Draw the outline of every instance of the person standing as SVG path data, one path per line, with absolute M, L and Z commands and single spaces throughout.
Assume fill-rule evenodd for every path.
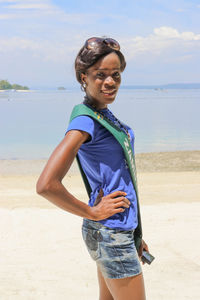
M 44 197 L 59 207 L 67 211 L 83 218 L 82 232 L 84 241 L 92 259 L 96 262 L 99 286 L 99 300 L 145 300 L 145 293 L 144 282 L 140 260 L 143 250 L 149 251 L 146 243 L 142 239 L 137 252 L 134 238 L 134 234 L 138 224 L 138 205 L 137 192 L 132 179 L 128 162 L 125 158 L 122 147 L 116 139 L 99 121 L 100 118 L 122 132 L 134 151 L 134 134 L 131 128 L 119 120 L 107 106 L 114 102 L 121 82 L 121 74 L 127 65 L 124 56 L 120 50 L 120 45 L 116 40 L 109 38 L 92 37 L 86 41 L 76 57 L 75 64 L 76 77 L 85 93 L 84 100 L 80 108 L 84 107 L 84 111 L 90 111 L 91 115 L 81 113 L 72 118 L 65 135 L 50 157 L 37 183 L 37 193 Z M 90 190 L 88 205 L 72 195 L 62 184 L 62 180 L 68 171 L 75 157 L 77 157 Z M 92 117 L 92 112 L 98 117 Z

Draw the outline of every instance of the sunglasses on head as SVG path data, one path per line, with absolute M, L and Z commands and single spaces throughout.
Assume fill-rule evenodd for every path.
M 120 50 L 120 46 L 118 42 L 115 40 L 111 38 L 105 38 L 93 37 L 86 40 L 84 47 L 85 47 L 89 50 L 93 50 L 99 47 L 99 45 L 103 43 L 107 45 L 110 48 L 114 50 L 118 51 Z

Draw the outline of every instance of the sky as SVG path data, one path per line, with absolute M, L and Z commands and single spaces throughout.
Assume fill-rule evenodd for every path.
M 122 53 L 126 56 L 127 66 L 122 77 L 122 85 L 149 85 L 175 83 L 200 83 L 200 0 L 118 0 L 103 0 L 99 1 L 89 0 L 15 0 L 0 1 L 0 79 L 6 79 L 10 82 L 29 86 L 31 88 L 55 88 L 59 86 L 72 87 L 79 87 L 75 79 L 74 64 L 75 57 L 87 38 L 94 36 L 105 36 L 115 38 L 120 44 Z

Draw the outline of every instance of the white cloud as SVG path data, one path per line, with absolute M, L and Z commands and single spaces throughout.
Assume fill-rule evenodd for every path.
M 46 2 L 51 2 L 48 0 L 41 0 L 43 1 L 39 0 L 0 0 L 0 3 L 22 3 L 20 4 L 24 3 L 24 4 L 28 2 L 35 3 L 39 3 L 44 2 L 48 3 Z
M 121 41 L 122 51 L 128 60 L 136 60 L 141 57 L 147 59 L 156 59 L 161 55 L 166 55 L 166 53 L 170 53 L 169 58 L 178 53 L 179 58 L 183 60 L 187 58 L 187 60 L 192 59 L 192 55 L 194 51 L 200 48 L 200 34 L 196 34 L 192 32 L 180 32 L 176 29 L 169 27 L 162 27 L 153 29 L 153 33 L 145 37 L 140 36 L 132 37 L 128 39 L 118 39 Z M 36 38 L 32 39 L 23 38 L 18 36 L 16 37 L 0 39 L 0 53 L 6 53 L 10 55 L 16 52 L 20 53 L 21 52 L 25 51 L 31 56 L 35 56 L 44 61 L 51 61 L 56 62 L 69 61 L 71 57 L 74 57 L 80 46 L 80 41 L 84 38 L 79 35 L 74 36 L 68 35 L 58 39 L 58 36 L 51 40 L 47 40 Z
M 192 32 L 185 32 L 179 33 L 178 30 L 175 29 L 170 27 L 161 27 L 159 28 L 155 28 L 154 31 L 155 36 L 157 36 L 161 38 L 172 39 L 189 40 L 200 40 L 200 34 L 195 34 Z
M 51 10 L 52 6 L 44 3 L 39 3 L 39 2 L 37 3 L 20 3 L 12 5 L 9 5 L 9 8 L 12 9 L 48 9 L 50 8 Z
M 23 39 L 18 37 L 12 37 L 14 38 L 6 39 L 0 39 L 0 52 L 5 52 L 12 51 L 18 49 L 24 50 L 25 49 L 34 50 L 38 49 L 38 43 L 27 39 Z
M 175 11 L 179 13 L 186 12 L 186 9 L 180 8 L 176 9 Z
M 67 23 L 71 25 L 76 25 L 80 26 L 93 23 L 97 21 L 101 17 L 96 14 L 89 13 L 87 14 L 76 13 L 72 14 L 73 13 L 67 13 L 58 6 L 53 4 L 50 0 L 42 0 L 44 1 L 36 0 L 18 0 L 14 1 L 10 0 L 11 1 L 4 1 L 8 4 L 4 8 L 4 14 L 2 9 L 0 16 L 0 20 L 15 19 L 28 20 L 30 26 L 32 21 L 35 25 L 35 20 L 37 17 L 37 24 L 41 24 L 40 23 L 39 19 L 43 25 L 40 26 L 44 26 L 44 17 L 46 24 L 51 24 L 52 21 L 58 24 L 62 23 Z
M 17 37 L 12 38 L 0 39 L 0 53 L 14 59 L 15 56 L 19 55 L 23 61 L 23 54 L 29 55 L 31 61 L 31 57 L 37 57 L 39 61 L 60 62 L 65 62 L 69 61 L 71 56 L 74 55 L 74 46 L 70 48 L 71 41 L 59 42 L 54 43 L 49 41 L 39 40 L 34 40 Z
M 165 38 L 177 38 L 179 35 L 178 31 L 176 29 L 169 27 L 161 27 L 159 28 L 155 28 L 154 30 L 154 34 L 157 36 Z
M 34 17 L 34 14 L 32 14 L 32 12 L 35 13 L 36 11 L 38 14 L 38 16 L 40 16 L 42 12 L 48 13 L 57 12 L 63 12 L 57 6 L 50 4 L 52 3 L 48 0 L 44 1 L 34 0 L 25 0 L 27 1 L 22 0 L 19 0 L 15 1 L 6 1 L 7 5 L 5 6 L 4 7 L 5 14 L 15 14 L 15 15 L 17 19 L 18 15 L 22 18 L 27 18 L 27 16 L 30 18 Z
M 4 4 L 4 8 L 19 8 L 17 7 L 21 5 L 25 5 L 29 4 L 27 5 L 41 4 L 50 3 L 50 1 L 48 0 L 42 0 L 44 1 L 38 0 L 7 0 L 3 1 L 5 0 L 0 0 L 0 4 L 2 3 Z
M 17 17 L 17 15 L 15 14 L 0 14 L 0 20 L 2 20 L 13 19 Z
M 124 40 L 122 38 L 122 45 L 124 48 L 126 55 L 128 59 L 137 59 L 138 56 L 150 54 L 155 57 L 158 56 L 164 52 L 174 49 L 180 49 L 180 54 L 184 52 L 184 50 L 194 50 L 197 46 L 200 47 L 200 34 L 196 34 L 193 32 L 180 32 L 176 29 L 171 27 L 166 27 L 162 26 L 164 27 L 154 28 L 153 33 L 145 37 L 138 36 Z
M 8 0 L 0 0 L 0 3 L 13 3 L 18 1 Z
M 27 11 L 30 14 L 28 15 L 29 17 L 33 16 L 31 14 L 32 10 L 33 12 L 38 11 L 36 12 L 40 14 L 43 12 L 47 13 L 45 14 L 52 13 L 63 13 L 63 11 L 62 10 L 57 7 L 59 6 L 54 5 L 48 0 L 44 1 L 46 0 L 41 1 L 39 0 L 19 0 L 15 1 L 7 1 L 7 5 L 3 7 L 6 9 L 6 13 L 13 13 L 11 12 L 20 13 L 21 15 L 21 17 L 23 17 L 22 13 L 24 13 L 24 16 L 27 16 Z

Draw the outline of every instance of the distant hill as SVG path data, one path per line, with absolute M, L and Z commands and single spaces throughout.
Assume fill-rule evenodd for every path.
M 155 85 L 133 85 L 121 86 L 121 89 L 200 89 L 200 83 L 189 83 L 183 84 L 179 83 L 175 83 L 175 84 Z
M 59 90 L 66 90 L 66 88 L 62 86 L 57 88 Z
M 14 89 L 15 90 L 28 90 L 30 89 L 26 86 L 22 86 L 18 84 L 11 84 L 6 80 L 0 80 L 0 90 L 10 90 Z

